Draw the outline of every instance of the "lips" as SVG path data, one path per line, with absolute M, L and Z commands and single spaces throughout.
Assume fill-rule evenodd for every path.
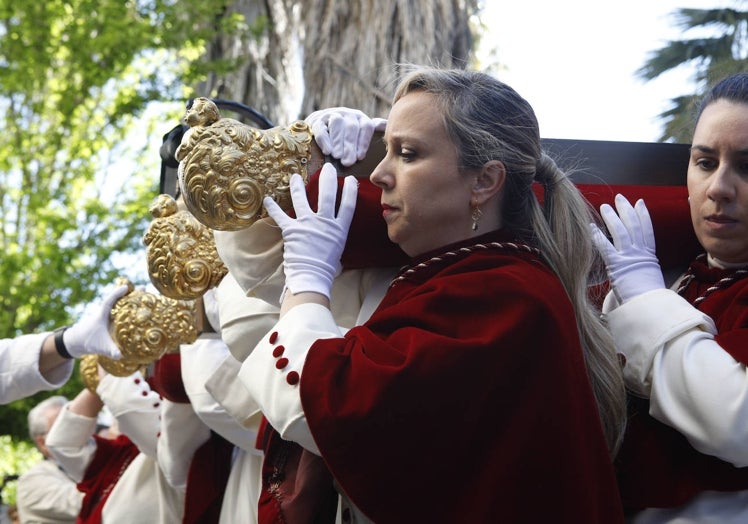
M 382 216 L 386 218 L 389 215 L 393 212 L 396 208 L 387 204 L 382 203 Z
M 705 217 L 706 221 L 718 224 L 729 224 L 736 223 L 737 220 L 725 215 L 710 215 Z

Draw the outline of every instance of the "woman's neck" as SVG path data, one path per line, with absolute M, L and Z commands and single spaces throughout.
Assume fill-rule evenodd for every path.
M 748 262 L 736 263 L 732 263 L 723 261 L 707 253 L 707 260 L 709 267 L 713 267 L 721 269 L 735 269 L 744 267 L 748 266 Z

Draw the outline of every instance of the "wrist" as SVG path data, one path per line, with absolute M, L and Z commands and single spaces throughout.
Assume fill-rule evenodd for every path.
M 63 326 L 58 328 L 53 331 L 53 336 L 56 352 L 62 357 L 66 359 L 70 359 L 74 358 L 69 352 L 64 341 L 63 335 L 70 326 Z
M 281 300 L 280 315 L 281 317 L 292 308 L 298 305 L 312 303 L 321 305 L 329 309 L 330 307 L 330 300 L 326 295 L 319 293 L 310 291 L 306 291 L 295 294 L 288 290 L 286 290 Z

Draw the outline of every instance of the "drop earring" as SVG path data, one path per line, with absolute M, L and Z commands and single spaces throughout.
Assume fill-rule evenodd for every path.
M 474 204 L 474 206 L 472 212 L 472 223 L 471 228 L 474 232 L 478 230 L 478 222 L 480 219 L 482 215 L 482 213 L 477 204 Z

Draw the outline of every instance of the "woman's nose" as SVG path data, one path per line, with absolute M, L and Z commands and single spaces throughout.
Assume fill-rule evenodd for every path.
M 381 187 L 386 187 L 386 181 L 387 157 L 385 156 L 377 165 L 371 173 L 369 177 L 370 181 L 376 186 Z
M 707 188 L 707 197 L 715 201 L 728 201 L 734 198 L 735 192 L 734 177 L 730 167 L 728 164 L 722 164 L 717 171 L 714 172 Z

